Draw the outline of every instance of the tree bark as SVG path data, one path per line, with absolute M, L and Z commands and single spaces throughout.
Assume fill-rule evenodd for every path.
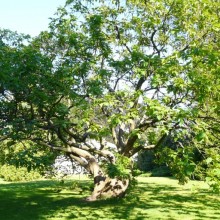
M 98 199 L 104 199 L 118 197 L 122 197 L 124 196 L 129 184 L 129 180 L 121 180 L 116 178 L 114 179 L 108 178 L 110 177 L 105 177 L 101 175 L 99 175 L 94 178 L 94 189 L 92 193 L 89 197 L 86 198 L 87 201 L 94 201 Z
M 98 199 L 103 199 L 117 197 L 123 197 L 127 188 L 128 188 L 129 182 L 129 180 L 121 180 L 116 178 L 114 179 L 108 177 L 104 175 L 100 167 L 94 158 L 88 161 L 88 166 L 91 174 L 92 173 L 94 177 L 94 188 L 92 194 L 88 197 L 85 199 L 88 201 L 94 201 Z

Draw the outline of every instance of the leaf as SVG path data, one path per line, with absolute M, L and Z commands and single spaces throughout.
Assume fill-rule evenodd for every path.
M 206 163 L 209 164 L 211 163 L 213 159 L 210 157 L 206 159 Z
M 206 136 L 205 132 L 201 131 L 202 132 L 199 132 L 196 136 L 197 141 L 199 141 L 199 142 L 203 140 Z

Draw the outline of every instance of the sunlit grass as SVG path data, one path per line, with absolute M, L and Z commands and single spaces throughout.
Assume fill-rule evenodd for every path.
M 194 219 L 198 220 L 205 219 L 220 219 L 220 200 L 219 195 L 213 194 L 209 191 L 207 186 L 204 182 L 193 181 L 183 186 L 178 184 L 178 181 L 170 178 L 159 178 L 147 177 L 138 178 L 138 184 L 131 194 L 123 199 L 113 199 L 104 201 L 86 202 L 83 198 L 89 195 L 92 181 L 85 178 L 78 177 L 74 180 L 65 180 L 64 184 L 58 181 L 46 180 L 22 183 L 6 183 L 0 180 L 0 219 L 5 220 L 24 220 L 47 219 L 51 220 L 72 219 L 162 219 L 176 220 L 181 219 L 189 220 Z

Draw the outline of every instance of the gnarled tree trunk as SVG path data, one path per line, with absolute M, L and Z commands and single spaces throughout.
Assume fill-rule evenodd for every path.
M 85 199 L 88 201 L 94 201 L 98 199 L 107 198 L 117 197 L 121 197 L 124 195 L 129 184 L 129 180 L 123 180 L 116 178 L 111 178 L 104 175 L 102 171 L 95 158 L 93 157 L 87 160 L 88 163 L 86 167 L 89 172 L 93 175 L 94 179 L 94 188 L 92 194 L 88 197 Z
M 89 173 L 93 175 L 94 179 L 94 188 L 92 194 L 88 197 L 85 199 L 88 201 L 94 201 L 101 198 L 122 197 L 125 193 L 127 189 L 129 184 L 129 180 L 127 179 L 111 178 L 105 175 L 104 174 L 96 160 L 97 159 L 85 149 L 81 149 L 74 147 L 69 147 L 65 149 L 63 148 L 53 148 L 55 149 L 65 151 L 68 155 L 71 158 L 77 162 L 86 169 Z M 115 161 L 114 155 L 112 153 L 105 150 L 106 151 L 99 151 L 99 154 L 108 158 L 110 162 L 114 163 Z
M 120 197 L 124 196 L 124 195 L 129 184 L 129 180 L 112 179 L 113 178 L 105 177 L 101 176 L 103 175 L 99 175 L 94 178 L 94 189 L 91 196 L 87 197 L 86 200 L 89 201 L 94 201 L 100 198 L 105 198 Z

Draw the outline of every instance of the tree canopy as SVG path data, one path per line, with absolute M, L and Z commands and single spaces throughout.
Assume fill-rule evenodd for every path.
M 180 1 L 162 0 L 136 1 L 68 0 L 65 7 L 59 8 L 55 17 L 50 20 L 49 31 L 43 32 L 35 39 L 5 30 L 0 31 L 0 81 L 1 141 L 9 141 L 12 148 L 15 143 L 29 140 L 37 147 L 64 152 L 94 175 L 96 187 L 90 199 L 95 199 L 105 192 L 110 184 L 113 188 L 113 196 L 121 195 L 127 188 L 131 165 L 129 159 L 141 150 L 156 149 L 158 160 L 166 163 L 182 182 L 200 166 L 192 159 L 196 148 L 203 157 L 204 174 L 216 187 L 220 177 L 219 134 L 220 85 L 219 62 L 220 7 L 217 1 L 206 0 Z M 177 148 L 167 148 L 166 140 L 171 137 Z M 105 165 L 101 169 L 101 162 Z

